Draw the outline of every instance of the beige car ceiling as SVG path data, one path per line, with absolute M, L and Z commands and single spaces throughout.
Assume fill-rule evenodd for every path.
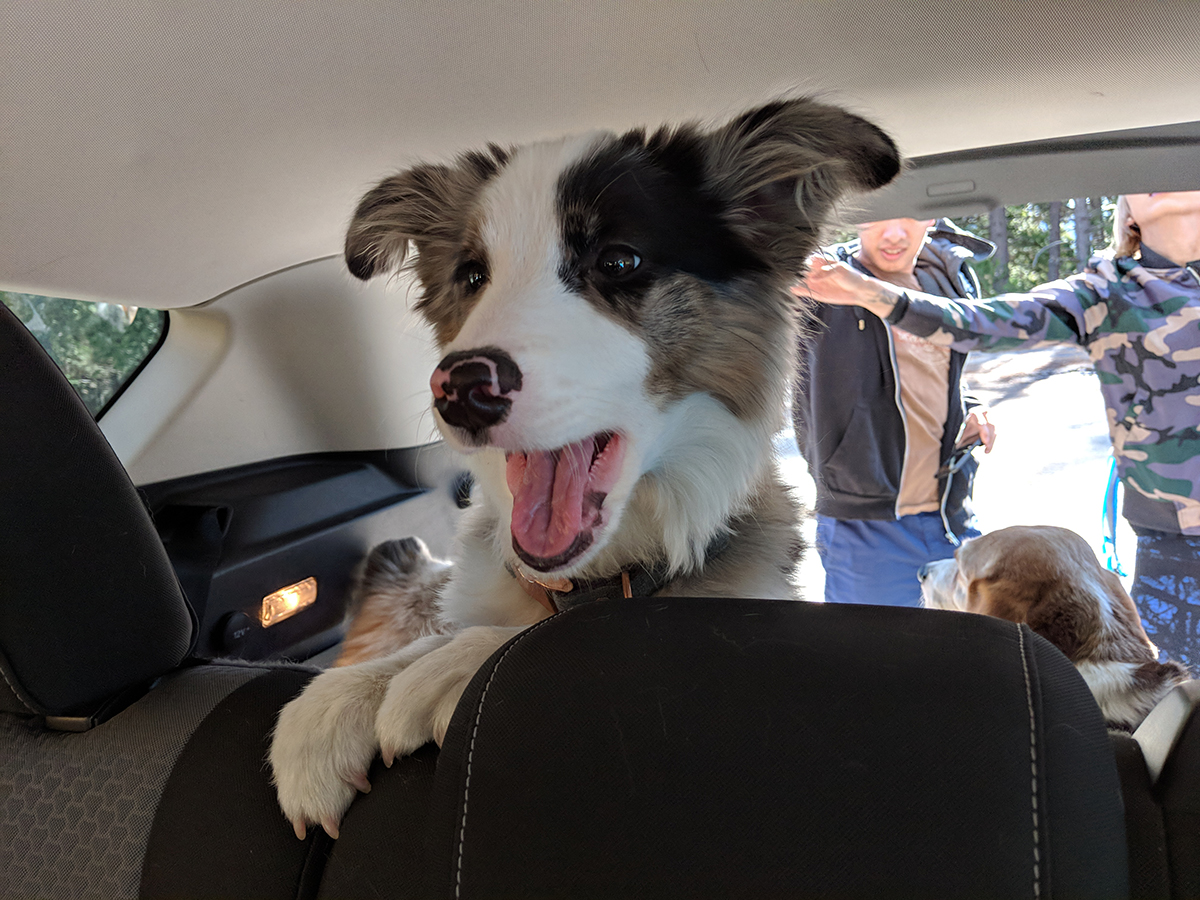
M 1200 6 L 1192 2 L 862 2 L 651 2 L 536 0 L 521 3 L 361 2 L 64 2 L 60 0 L 9 0 L 0 17 L 0 288 L 157 307 L 196 305 L 270 272 L 339 252 L 344 226 L 357 199 L 376 179 L 417 158 L 440 157 L 489 140 L 508 143 L 579 130 L 726 116 L 783 91 L 816 91 L 879 121 L 911 156 L 1049 137 L 1200 120 Z

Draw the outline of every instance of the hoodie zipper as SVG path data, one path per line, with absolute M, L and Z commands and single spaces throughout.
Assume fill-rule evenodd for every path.
M 901 483 L 907 466 L 910 445 L 908 420 L 901 399 L 899 369 L 891 326 L 886 321 L 880 320 L 886 336 L 895 389 L 893 399 L 901 419 L 904 435 L 904 451 L 901 472 Z M 839 259 L 854 268 L 858 269 L 868 275 L 873 275 L 862 263 L 844 248 L 839 248 L 838 253 Z M 854 310 L 859 332 L 865 331 L 865 309 L 855 306 Z M 900 496 L 898 485 L 896 499 L 893 509 L 895 519 L 900 519 L 899 504 Z
M 949 543 L 956 548 L 961 545 L 960 539 L 953 532 L 948 517 L 947 509 L 949 497 L 954 480 L 958 471 L 952 471 L 947 474 L 945 486 L 943 490 L 940 506 L 940 513 L 946 536 Z M 965 404 L 962 398 L 961 379 L 960 375 L 960 388 L 958 392 L 958 396 L 960 407 L 960 413 L 963 423 L 952 447 L 951 460 L 954 456 L 953 449 L 961 438 L 962 432 L 965 428 L 966 418 L 966 411 Z
M 889 354 L 889 360 L 892 368 L 894 385 L 894 402 L 901 418 L 904 434 L 904 447 L 900 483 L 903 484 L 903 474 L 908 469 L 909 451 L 911 442 L 909 436 L 909 425 L 902 401 L 899 368 L 891 326 L 884 321 L 883 325 L 887 338 Z M 898 484 L 896 501 L 894 507 L 894 515 L 897 520 L 901 518 L 899 508 L 900 493 Z

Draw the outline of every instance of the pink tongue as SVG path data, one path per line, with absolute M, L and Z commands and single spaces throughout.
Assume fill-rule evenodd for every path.
M 511 527 L 513 537 L 525 552 L 536 557 L 550 559 L 566 552 L 584 528 L 583 515 L 584 496 L 595 446 L 594 438 L 587 439 L 553 451 L 533 451 L 526 453 L 513 453 L 507 461 L 506 478 L 514 499 Z

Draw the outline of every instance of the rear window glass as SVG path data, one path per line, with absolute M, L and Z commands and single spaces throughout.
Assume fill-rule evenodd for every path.
M 1109 246 L 1112 242 L 1116 195 L 1033 203 L 993 211 L 990 215 L 955 218 L 955 222 L 961 227 L 997 245 L 997 250 L 991 258 L 974 266 L 985 296 L 1009 291 L 1022 292 L 1083 270 L 1093 254 Z
M 160 310 L 47 297 L 31 294 L 0 291 L 0 301 L 15 313 L 59 366 L 94 417 L 99 416 L 159 346 L 166 330 L 167 314 Z
M 1113 220 L 1117 199 L 1115 195 L 1040 202 L 994 209 L 989 214 L 955 217 L 951 220 L 961 228 L 995 244 L 997 248 L 992 257 L 972 265 L 985 297 L 1010 292 L 1023 292 L 1082 270 L 1092 255 L 1110 245 L 1113 233 Z M 827 245 L 857 240 L 857 231 L 852 225 L 833 229 Z

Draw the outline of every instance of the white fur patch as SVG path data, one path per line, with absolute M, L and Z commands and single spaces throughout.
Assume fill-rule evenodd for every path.
M 934 561 L 926 564 L 926 574 L 921 579 L 923 605 L 927 608 L 966 611 L 966 590 L 960 583 L 958 565 L 955 558 Z
M 419 639 L 403 649 L 384 658 L 328 670 L 312 681 L 301 695 L 284 706 L 274 732 L 269 758 L 282 811 L 302 837 L 305 823 L 322 823 L 331 836 L 337 837 L 337 826 L 361 785 L 365 784 L 366 772 L 379 747 L 375 732 L 376 715 L 392 679 L 415 660 L 450 641 L 450 637 L 438 635 Z
M 1107 722 L 1133 728 L 1140 723 L 1155 701 L 1142 695 L 1135 691 L 1135 674 L 1143 663 L 1110 661 L 1106 662 L 1095 662 L 1084 660 L 1075 665 L 1094 696 Z

